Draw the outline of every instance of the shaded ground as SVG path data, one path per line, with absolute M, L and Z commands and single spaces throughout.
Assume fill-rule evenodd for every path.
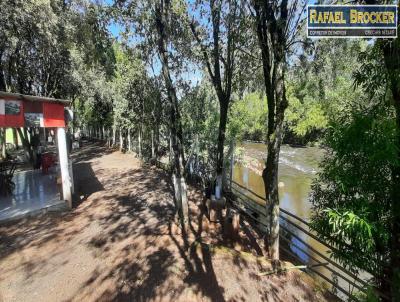
M 242 223 L 243 230 L 239 242 L 233 243 L 221 237 L 221 227 L 210 224 L 204 214 L 202 195 L 193 189 L 189 192 L 191 220 L 188 232 L 184 232 L 174 223 L 174 205 L 168 179 L 163 171 L 143 165 L 131 155 L 111 151 L 97 144 L 88 144 L 78 153 L 74 154 L 75 162 L 74 172 L 79 200 L 72 211 L 64 214 L 49 214 L 7 225 L 0 226 L 0 301 L 285 301 L 326 301 L 322 289 L 317 287 L 309 277 L 297 271 L 261 277 L 257 274 L 270 268 L 253 236 L 252 230 Z

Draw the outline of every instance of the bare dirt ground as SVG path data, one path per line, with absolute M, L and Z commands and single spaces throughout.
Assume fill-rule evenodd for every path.
M 334 300 L 306 274 L 296 270 L 259 277 L 259 273 L 271 268 L 254 239 L 251 230 L 242 222 L 241 239 L 234 243 L 221 236 L 221 227 L 208 223 L 203 206 L 203 196 L 192 188 L 189 193 L 191 221 L 187 232 L 182 232 L 175 222 L 174 204 L 167 176 L 162 170 L 143 165 L 134 156 L 107 149 L 99 144 L 90 143 L 74 155 L 74 173 L 79 200 L 71 212 L 60 214 L 48 214 L 0 226 L 0 301 L 283 301 L 329 301 Z

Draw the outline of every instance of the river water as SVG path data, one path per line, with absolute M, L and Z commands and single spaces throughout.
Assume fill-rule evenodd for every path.
M 319 168 L 319 164 L 322 160 L 324 153 L 323 149 L 315 147 L 291 147 L 284 144 L 281 148 L 279 164 L 279 181 L 281 185 L 279 189 L 280 199 L 280 207 L 308 222 L 311 212 L 311 204 L 309 200 L 312 181 L 316 178 Z M 240 157 L 244 160 L 235 163 L 233 173 L 233 180 L 242 186 L 262 196 L 265 196 L 264 185 L 261 175 L 264 165 L 266 154 L 266 145 L 261 143 L 244 143 L 237 147 L 242 150 Z M 316 263 L 315 258 L 319 261 L 327 262 L 318 255 L 321 254 L 329 258 L 329 249 L 308 235 L 281 219 L 281 223 L 299 237 L 301 241 L 294 237 L 291 237 L 289 247 L 292 253 L 296 254 L 302 261 L 311 265 Z M 344 299 L 343 293 L 337 290 L 338 285 L 347 292 L 350 284 L 337 275 L 338 270 L 334 267 L 330 267 L 334 270 L 329 270 L 325 267 L 313 268 L 330 280 L 336 280 L 336 287 L 329 287 Z M 255 198 L 251 193 L 241 190 L 244 193 L 260 204 L 265 204 L 265 201 Z M 289 219 L 297 224 L 300 224 L 297 220 Z M 303 228 L 307 230 L 307 227 L 300 223 Z M 292 218 L 285 214 L 286 218 Z M 307 243 L 306 246 L 301 240 Z
M 319 163 L 322 159 L 323 155 L 323 150 L 319 148 L 313 147 L 297 148 L 283 145 L 280 152 L 279 171 L 279 182 L 283 183 L 283 187 L 279 188 L 280 198 L 280 204 L 282 208 L 308 221 L 310 214 L 310 204 L 308 200 L 312 180 L 316 177 Z M 233 174 L 233 180 L 245 187 L 262 196 L 265 196 L 264 185 L 261 175 L 264 165 L 266 153 L 266 145 L 261 143 L 244 143 L 238 147 L 243 148 L 244 154 L 244 160 L 248 164 L 235 164 Z

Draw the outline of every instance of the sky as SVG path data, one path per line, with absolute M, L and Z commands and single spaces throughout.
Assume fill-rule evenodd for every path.
M 197 65 L 190 64 L 189 69 L 192 71 L 182 73 L 181 76 L 183 80 L 189 82 L 191 86 L 196 86 L 200 82 L 203 77 L 201 71 Z M 108 26 L 108 29 L 112 36 L 119 40 L 121 37 L 120 33 L 124 31 L 124 28 L 119 24 L 115 22 L 111 22 Z M 156 75 L 160 74 L 161 70 L 161 64 L 158 59 L 159 58 L 154 58 L 152 65 L 154 66 L 147 66 L 146 68 L 150 75 Z M 113 0 L 106 0 L 102 1 L 107 5 L 112 5 Z M 154 74 L 153 72 L 154 69 Z

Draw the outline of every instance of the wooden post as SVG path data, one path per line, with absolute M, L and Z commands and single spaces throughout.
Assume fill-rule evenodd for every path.
M 67 203 L 70 209 L 72 207 L 72 191 L 71 193 L 72 183 L 71 178 L 69 170 L 68 159 L 66 136 L 65 128 L 61 127 L 57 129 L 57 143 L 58 147 L 59 159 L 61 174 L 62 182 L 63 198 Z

